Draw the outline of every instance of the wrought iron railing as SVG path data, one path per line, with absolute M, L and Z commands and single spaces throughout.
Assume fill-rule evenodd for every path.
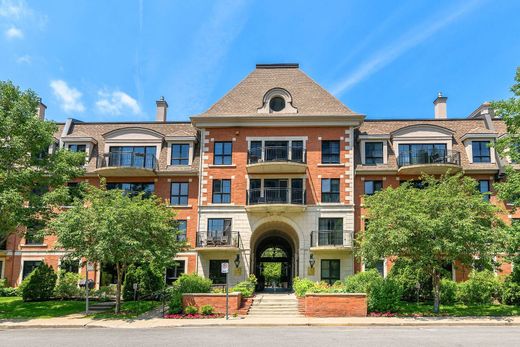
M 300 188 L 265 188 L 261 189 L 251 189 L 247 191 L 247 205 L 270 204 L 298 204 L 302 205 L 305 204 L 305 190 Z
M 339 230 L 321 230 L 317 231 L 311 231 L 311 247 L 330 246 L 353 246 L 353 233 L 349 231 Z
M 248 164 L 253 164 L 263 162 L 288 162 L 306 163 L 306 149 L 302 147 L 296 146 L 265 146 L 263 147 L 253 148 L 248 151 Z
M 196 243 L 197 247 L 240 247 L 240 233 L 237 231 L 223 230 L 225 231 L 201 231 L 197 232 L 197 236 Z
M 410 151 L 403 151 L 399 152 L 398 161 L 398 166 L 400 167 L 413 165 L 430 164 L 446 164 L 461 165 L 460 152 L 451 150 L 414 150 Z
M 97 165 L 98 168 L 111 167 L 121 167 L 142 168 L 154 170 L 157 170 L 158 166 L 156 157 L 154 155 L 146 153 L 130 152 L 110 152 L 98 156 Z

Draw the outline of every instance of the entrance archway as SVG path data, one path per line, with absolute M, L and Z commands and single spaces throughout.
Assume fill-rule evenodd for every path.
M 251 240 L 251 248 L 252 252 L 251 265 L 251 272 L 254 273 L 258 280 L 257 291 L 264 291 L 268 286 L 279 291 L 292 289 L 292 279 L 298 275 L 298 247 L 299 243 L 296 231 L 286 223 L 270 221 L 257 228 L 253 234 Z M 279 274 L 277 276 L 272 276 L 273 271 Z

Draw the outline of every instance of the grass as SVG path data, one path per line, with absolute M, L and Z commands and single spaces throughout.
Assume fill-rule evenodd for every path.
M 466 305 L 462 304 L 446 305 L 441 305 L 439 314 L 433 313 L 433 303 L 414 303 L 402 302 L 399 309 L 398 313 L 402 315 L 442 316 L 452 316 L 456 317 L 471 316 L 511 316 L 520 315 L 520 306 L 505 305 L 499 304 L 495 305 L 491 304 L 483 305 Z
M 95 319 L 130 319 L 135 318 L 142 314 L 159 307 L 161 303 L 157 301 L 139 301 L 135 302 L 123 302 L 121 305 L 121 314 L 116 314 L 111 311 L 95 313 L 88 316 Z
M 48 318 L 59 317 L 80 312 L 85 309 L 85 303 L 82 301 L 54 301 L 32 302 L 24 302 L 21 297 L 0 297 L 0 319 L 27 318 Z

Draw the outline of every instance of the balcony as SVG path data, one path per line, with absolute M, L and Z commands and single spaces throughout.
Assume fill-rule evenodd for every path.
M 196 245 L 196 250 L 200 252 L 228 251 L 237 252 L 239 248 L 241 240 L 240 237 L 240 233 L 237 231 L 233 231 L 226 230 L 222 231 L 201 231 L 197 232 Z
M 329 251 L 351 249 L 353 248 L 353 233 L 348 231 L 340 230 L 322 230 L 318 231 L 311 231 L 311 246 L 310 250 L 314 252 L 321 251 Z
M 432 174 L 444 174 L 449 170 L 452 172 L 457 172 L 461 170 L 461 159 L 460 152 L 448 150 L 415 150 L 411 151 L 401 151 L 397 159 L 399 169 L 397 173 L 405 175 Z
M 247 169 L 248 173 L 255 173 L 259 174 L 268 173 L 305 173 L 307 165 L 306 162 L 306 149 L 302 147 L 286 146 L 265 146 L 252 149 L 248 151 L 248 162 Z
M 100 175 L 109 177 L 112 176 L 155 176 L 158 168 L 158 164 L 155 156 L 147 153 L 131 152 L 111 152 L 98 156 L 97 161 L 97 171 Z
M 304 189 L 296 188 L 264 188 L 262 189 L 251 189 L 247 191 L 247 203 L 246 210 L 250 212 L 301 212 L 305 210 L 306 193 Z

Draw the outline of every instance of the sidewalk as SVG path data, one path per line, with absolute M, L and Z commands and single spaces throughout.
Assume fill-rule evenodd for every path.
M 236 318 L 231 317 L 227 322 L 224 318 L 212 319 L 166 319 L 158 318 L 127 320 L 106 320 L 86 318 L 78 316 L 44 319 L 14 320 L 0 320 L 0 329 L 33 328 L 152 328 L 215 326 L 292 326 L 412 326 L 520 326 L 520 316 L 512 317 L 423 317 L 419 318 L 405 317 L 357 317 L 323 318 Z

